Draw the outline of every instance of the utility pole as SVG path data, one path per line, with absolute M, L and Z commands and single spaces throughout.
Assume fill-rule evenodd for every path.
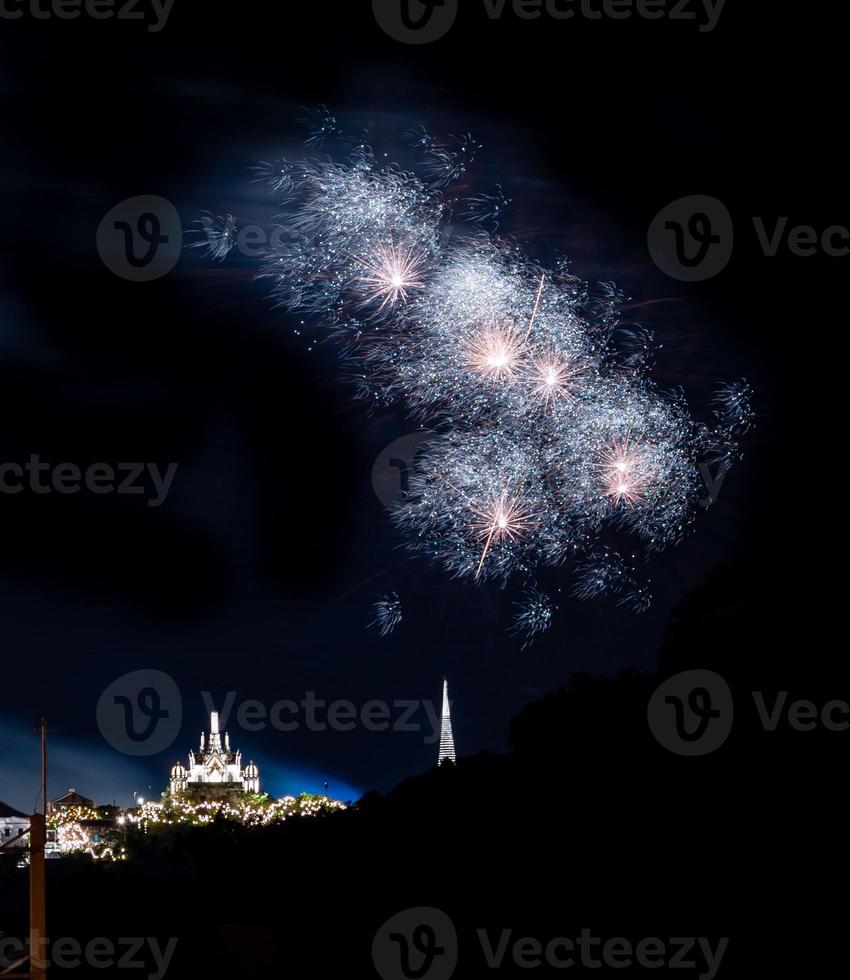
M 47 784 L 47 730 L 46 719 L 42 718 L 40 727 L 41 731 L 42 787 L 42 813 L 33 813 L 30 830 L 30 900 L 29 904 L 30 920 L 29 952 L 30 958 L 30 980 L 45 980 L 47 964 L 46 957 L 47 936 L 46 923 L 45 854 L 46 834 L 46 820 L 48 809 Z
M 41 745 L 42 779 L 41 792 L 43 814 L 46 820 L 49 805 L 47 791 L 47 726 L 46 719 L 42 717 L 40 725 Z

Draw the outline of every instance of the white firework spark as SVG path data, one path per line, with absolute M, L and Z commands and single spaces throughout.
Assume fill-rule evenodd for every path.
M 400 246 L 392 245 L 379 247 L 374 257 L 366 257 L 359 259 L 365 271 L 359 286 L 365 295 L 364 305 L 380 300 L 379 310 L 394 306 L 399 302 L 407 303 L 409 292 L 424 288 L 425 282 L 423 271 L 426 258 L 424 253 Z
M 470 368 L 483 377 L 496 381 L 506 378 L 513 378 L 520 365 L 527 348 L 524 342 L 508 324 L 495 324 L 483 327 L 476 331 L 467 343 L 466 354 Z
M 497 499 L 492 500 L 481 509 L 473 508 L 474 518 L 470 524 L 473 531 L 483 544 L 481 559 L 476 570 L 476 579 L 480 573 L 491 547 L 503 541 L 512 541 L 524 535 L 534 523 L 534 515 L 527 510 L 522 501 L 503 491 Z
M 605 452 L 601 464 L 603 493 L 617 505 L 621 504 L 634 505 L 644 500 L 648 487 L 650 476 L 646 459 L 639 449 L 631 444 L 628 438 L 614 442 Z
M 572 399 L 576 383 L 585 370 L 568 358 L 564 358 L 556 352 L 548 352 L 534 357 L 525 377 L 531 387 L 531 392 L 548 407 L 552 402 L 562 398 L 568 400 Z

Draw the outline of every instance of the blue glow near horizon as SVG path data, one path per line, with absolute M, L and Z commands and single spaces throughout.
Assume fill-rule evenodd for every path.
M 146 764 L 137 759 L 122 755 L 102 744 L 63 736 L 53 736 L 48 743 L 48 796 L 54 799 L 73 788 L 83 795 L 103 804 L 131 802 L 135 792 L 145 795 L 151 782 L 151 772 Z M 24 812 L 33 812 L 40 795 L 40 741 L 33 731 L 33 724 L 14 719 L 0 719 L 0 739 L 6 750 L 0 768 L 0 799 Z
M 262 756 L 258 756 L 255 760 L 260 769 L 260 790 L 276 798 L 286 795 L 297 795 L 304 793 L 325 794 L 324 783 L 328 783 L 328 796 L 344 802 L 355 801 L 362 796 L 363 791 L 330 774 L 323 773 L 318 770 L 295 763 L 271 763 L 264 761 Z
M 124 755 L 99 742 L 56 735 L 50 738 L 48 753 L 48 796 L 53 800 L 72 788 L 99 804 L 131 805 L 136 794 L 151 800 L 157 800 L 167 785 L 173 751 L 143 760 Z M 40 793 L 40 741 L 33 731 L 33 723 L 7 717 L 0 719 L 0 738 L 4 751 L 0 764 L 0 801 L 26 813 L 33 812 Z M 342 801 L 354 801 L 362 795 L 362 791 L 336 776 L 293 761 L 270 761 L 262 753 L 253 755 L 260 769 L 260 789 L 272 796 L 297 795 L 304 792 L 322 794 L 327 780 L 329 796 Z

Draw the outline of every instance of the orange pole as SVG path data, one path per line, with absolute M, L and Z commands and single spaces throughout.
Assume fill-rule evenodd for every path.
M 47 965 L 46 956 L 47 948 L 45 859 L 47 800 L 47 770 L 46 721 L 43 717 L 41 721 L 42 782 L 42 813 L 33 814 L 30 830 L 30 891 L 29 902 L 30 924 L 29 946 L 30 964 L 30 980 L 45 980 Z

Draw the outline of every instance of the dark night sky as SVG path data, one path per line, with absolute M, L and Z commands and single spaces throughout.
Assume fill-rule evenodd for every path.
M 803 99 L 794 76 L 778 65 L 793 33 L 787 19 L 766 20 L 731 0 L 715 33 L 664 23 L 491 23 L 471 4 L 446 40 L 419 48 L 402 47 L 377 29 L 368 4 L 177 3 L 170 22 L 157 36 L 129 24 L 2 23 L 0 175 L 6 225 L 0 246 L 0 455 L 3 461 L 151 461 L 180 463 L 171 495 L 160 509 L 134 497 L 0 496 L 0 607 L 4 636 L 0 739 L 0 799 L 28 810 L 36 793 L 34 718 L 48 714 L 57 766 L 50 793 L 74 787 L 103 801 L 163 787 L 169 765 L 195 743 L 205 720 L 200 691 L 272 702 L 284 698 L 438 699 L 443 672 L 451 678 L 459 752 L 504 748 L 508 721 L 528 702 L 566 682 L 573 672 L 649 668 L 678 602 L 720 564 L 755 558 L 772 577 L 784 560 L 789 593 L 811 559 L 784 528 L 810 514 L 805 480 L 790 488 L 788 467 L 811 424 L 798 409 L 811 396 L 820 353 L 802 343 L 829 259 L 766 258 L 758 251 L 748 215 L 786 215 L 821 227 L 848 219 L 834 201 L 842 164 L 829 145 L 828 107 Z M 515 594 L 455 583 L 420 559 L 407 559 L 371 487 L 371 464 L 386 444 L 415 427 L 401 416 L 372 416 L 353 399 L 335 350 L 294 335 L 295 321 L 273 308 L 251 262 L 236 256 L 217 266 L 190 249 L 169 276 L 149 284 L 127 283 L 106 270 L 94 247 L 96 226 L 114 203 L 137 194 L 159 194 L 174 202 L 187 228 L 205 208 L 260 222 L 272 212 L 248 168 L 298 145 L 298 106 L 328 104 L 348 129 L 366 128 L 381 151 L 417 122 L 440 134 L 470 130 L 486 144 L 469 182 L 478 193 L 500 183 L 514 203 L 505 228 L 543 260 L 560 249 L 583 279 L 616 279 L 664 344 L 657 371 L 664 384 L 682 383 L 697 414 L 716 382 L 746 375 L 756 388 L 760 419 L 716 506 L 699 518 L 694 536 L 652 566 L 655 605 L 639 618 L 605 600 L 580 605 L 564 595 L 553 630 L 526 651 L 507 634 Z M 277 794 L 330 782 L 331 793 L 348 797 L 428 768 L 436 750 L 417 733 L 237 732 L 233 743 L 260 763 L 265 788 Z M 646 255 L 646 227 L 663 204 L 690 192 L 725 200 L 743 230 L 730 268 L 708 283 L 687 286 L 664 277 Z M 110 749 L 99 736 L 94 709 L 105 686 L 125 672 L 145 668 L 168 671 L 183 692 L 184 726 L 173 748 L 151 759 L 131 760 Z M 392 588 L 404 598 L 405 622 L 386 640 L 365 628 L 375 598 Z

